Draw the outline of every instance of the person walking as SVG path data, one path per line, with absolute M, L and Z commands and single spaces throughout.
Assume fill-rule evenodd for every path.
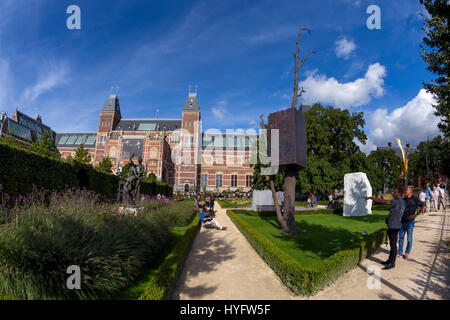
M 445 190 L 443 184 L 440 185 L 440 186 L 438 198 L 438 209 L 439 211 L 442 204 L 443 212 L 445 212 L 445 205 L 446 197 Z
M 427 183 L 426 185 L 427 187 L 425 192 L 426 196 L 426 208 L 427 206 L 426 212 L 429 213 L 430 211 L 431 205 L 430 207 L 431 197 L 431 193 L 432 191 L 430 187 L 430 183 Z
M 401 222 L 403 215 L 405 207 L 405 201 L 402 197 L 403 191 L 401 187 L 397 187 L 392 194 L 394 198 L 393 200 L 386 200 L 382 198 L 370 197 L 365 198 L 366 200 L 370 199 L 379 203 L 389 204 L 392 205 L 390 212 L 386 218 L 386 223 L 388 226 L 388 231 L 387 233 L 389 240 L 390 251 L 388 259 L 381 263 L 386 266 L 382 270 L 387 270 L 391 269 L 395 267 L 396 258 L 397 254 L 397 246 L 398 234 L 402 226 Z
M 423 212 L 426 208 L 425 203 L 421 202 L 418 198 L 413 195 L 413 190 L 412 186 L 408 186 L 406 190 L 406 197 L 402 198 L 405 200 L 405 208 L 402 216 L 401 223 L 401 227 L 399 233 L 399 244 L 398 255 L 403 257 L 404 259 L 408 259 L 412 248 L 413 238 L 413 231 L 415 223 L 415 219 L 418 215 L 423 214 Z M 407 233 L 407 244 L 404 256 L 403 254 L 403 249 L 405 233 Z M 417 207 L 420 207 L 420 210 L 416 213 Z
M 438 202 L 439 198 L 439 194 L 436 187 L 433 187 L 433 189 L 431 193 L 431 206 L 430 210 L 433 212 L 437 212 Z

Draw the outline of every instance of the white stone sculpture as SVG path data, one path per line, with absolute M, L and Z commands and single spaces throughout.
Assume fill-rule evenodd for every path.
M 344 179 L 344 203 L 343 216 L 364 216 L 372 213 L 371 209 L 372 205 L 372 200 L 366 200 L 363 198 L 372 196 L 372 189 L 369 181 L 365 173 L 361 172 L 345 174 Z
M 275 211 L 275 207 L 273 202 L 273 198 L 271 190 L 253 190 L 252 197 L 252 210 L 255 211 Z M 276 196 L 278 200 L 278 203 L 281 207 L 281 205 L 284 200 L 284 192 L 280 191 L 276 193 Z

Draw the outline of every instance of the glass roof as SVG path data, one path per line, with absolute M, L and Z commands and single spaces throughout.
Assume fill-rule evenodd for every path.
M 86 141 L 85 144 L 90 145 L 95 144 L 96 140 L 96 136 L 89 136 Z
M 87 137 L 85 136 L 78 136 L 77 139 L 74 144 L 80 144 L 84 143 Z
M 74 144 L 75 140 L 79 137 L 77 136 L 70 136 L 68 140 L 67 139 L 66 144 Z
M 156 124 L 154 123 L 142 123 L 140 124 L 139 125 L 139 126 L 137 130 L 140 131 L 154 131 L 156 127 Z
M 69 137 L 70 136 L 62 136 L 59 140 L 58 144 L 65 144 Z

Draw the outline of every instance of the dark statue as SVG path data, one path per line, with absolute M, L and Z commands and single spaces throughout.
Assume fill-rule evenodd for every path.
M 135 164 L 132 159 L 133 159 L 134 155 L 131 155 L 129 163 L 128 161 L 129 166 L 128 177 L 125 182 L 123 192 L 128 194 L 129 203 L 135 206 L 136 199 L 139 199 L 139 197 L 141 182 L 143 178 L 145 170 L 144 166 L 142 164 L 143 159 L 140 156 L 138 160 L 138 164 Z

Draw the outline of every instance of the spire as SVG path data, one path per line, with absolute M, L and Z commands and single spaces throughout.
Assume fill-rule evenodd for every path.
M 189 91 L 188 98 L 185 103 L 183 110 L 184 111 L 200 111 L 200 110 L 197 99 L 197 87 L 199 86 L 196 86 L 195 92 L 191 92 L 191 86 L 189 86 Z
M 119 100 L 117 94 L 110 94 L 109 98 L 102 110 L 102 112 L 108 111 L 109 112 L 115 112 L 119 114 L 121 116 Z

